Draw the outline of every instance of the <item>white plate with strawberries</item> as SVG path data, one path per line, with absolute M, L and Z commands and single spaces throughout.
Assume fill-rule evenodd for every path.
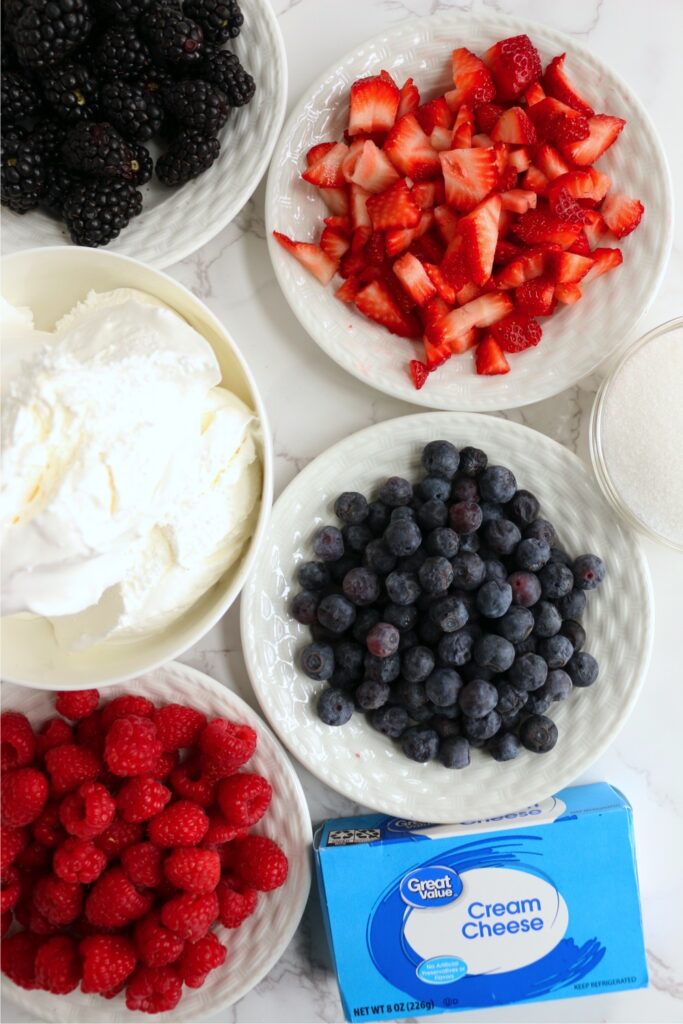
M 289 118 L 275 152 L 268 179 L 266 213 L 271 258 L 286 299 L 308 333 L 337 363 L 365 382 L 394 397 L 435 408 L 485 411 L 524 405 L 551 396 L 576 383 L 625 342 L 657 292 L 671 247 L 673 216 L 672 185 L 663 148 L 646 110 L 631 90 L 609 67 L 572 39 L 534 23 L 503 17 L 488 19 L 449 12 L 404 23 L 346 55 L 318 79 Z

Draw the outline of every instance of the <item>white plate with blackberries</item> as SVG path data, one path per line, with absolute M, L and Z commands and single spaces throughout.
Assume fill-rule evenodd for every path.
M 262 709 L 286 746 L 314 774 L 349 799 L 388 814 L 422 821 L 445 822 L 494 815 L 538 802 L 568 784 L 598 758 L 616 736 L 636 701 L 650 657 L 653 632 L 653 604 L 648 567 L 634 534 L 615 518 L 580 459 L 558 443 L 524 426 L 500 418 L 460 413 L 425 413 L 378 424 L 349 437 L 319 456 L 293 480 L 274 506 L 269 530 L 242 598 L 242 639 L 248 670 Z
M 71 242 L 92 247 L 108 245 L 111 250 L 163 269 L 195 252 L 230 222 L 252 195 L 267 165 L 282 124 L 287 92 L 286 56 L 277 21 L 267 0 L 56 0 L 11 0 L 3 5 L 2 104 L 2 178 L 4 252 Z

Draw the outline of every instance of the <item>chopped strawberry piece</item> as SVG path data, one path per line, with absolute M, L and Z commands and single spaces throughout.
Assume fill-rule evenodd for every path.
M 496 191 L 503 193 L 512 191 L 517 188 L 518 175 L 516 171 L 513 167 L 507 166 L 499 177 L 496 187 Z
M 472 274 L 462 237 L 458 233 L 450 243 L 441 264 L 440 268 L 449 285 L 458 293 L 466 284 L 470 283 Z
M 607 226 L 601 213 L 596 210 L 586 210 L 586 222 L 583 229 L 591 248 L 595 247 L 608 233 Z
M 534 245 L 547 242 L 557 243 L 561 246 L 569 246 L 574 242 L 581 229 L 581 225 L 562 221 L 551 213 L 540 210 L 531 210 L 521 216 L 514 230 L 518 237 L 527 244 Z
M 548 183 L 548 179 L 544 173 L 535 166 L 531 165 L 524 176 L 523 183 L 524 188 L 535 192 L 540 195 L 544 194 Z
M 459 306 L 463 306 L 466 305 L 476 298 L 480 296 L 481 290 L 473 282 L 469 282 L 456 291 L 456 301 Z
M 495 279 L 496 286 L 502 289 L 515 288 L 527 281 L 540 277 L 544 273 L 547 254 L 543 249 L 537 248 L 524 251 L 507 263 L 503 270 L 498 273 Z
M 467 102 L 473 105 L 478 105 L 486 103 L 494 98 L 495 92 L 495 86 L 490 72 L 485 63 L 473 53 L 465 48 L 458 48 L 452 52 L 452 71 L 455 88 L 447 94 L 447 99 L 452 109 L 457 109 L 462 103 Z
M 503 101 L 512 101 L 519 97 L 536 81 L 541 78 L 542 66 L 538 52 L 527 35 L 520 35 L 499 41 L 485 52 L 484 59 L 490 69 L 496 86 L 497 98 Z
M 359 279 L 355 276 L 349 276 L 335 292 L 335 296 L 342 301 L 349 303 L 353 303 L 357 294 L 361 287 Z
M 434 216 L 432 211 L 422 211 L 418 225 L 412 228 L 387 230 L 385 238 L 387 256 L 392 257 L 397 255 L 405 250 L 415 241 L 421 238 L 430 229 Z
M 471 108 L 464 102 L 458 111 L 453 128 L 450 148 L 455 149 L 471 147 L 474 130 L 474 116 Z
M 350 236 L 352 230 L 350 220 L 348 216 L 330 216 L 325 218 L 323 222 L 327 226 Z
M 424 363 L 423 363 L 418 360 L 411 360 L 409 366 L 411 377 L 416 390 L 420 390 L 425 383 L 429 375 L 429 371 Z
M 409 113 L 398 120 L 390 132 L 384 145 L 384 151 L 396 168 L 414 181 L 428 180 L 437 177 L 440 172 L 439 154 L 432 147 L 428 137 L 421 128 L 414 113 Z
M 456 302 L 455 289 L 448 283 L 439 266 L 428 262 L 424 262 L 424 269 L 440 298 L 451 306 Z
M 547 67 L 542 80 L 543 86 L 548 94 L 564 103 L 588 117 L 594 115 L 594 110 L 590 105 L 581 95 L 567 77 L 564 71 L 565 52 L 552 60 Z
M 396 115 L 396 119 L 402 118 L 405 114 L 410 113 L 417 109 L 420 104 L 420 94 L 412 78 L 408 78 L 402 87 L 399 94 L 399 103 Z
M 513 106 L 503 112 L 494 126 L 490 134 L 494 142 L 503 142 L 517 145 L 536 144 L 536 131 L 534 125 L 525 111 L 520 106 Z
M 419 305 L 423 305 L 437 294 L 437 290 L 422 264 L 413 254 L 406 253 L 393 263 L 393 271 L 411 298 Z
M 592 203 L 601 201 L 607 193 L 611 185 L 610 178 L 593 168 L 589 168 L 586 170 L 570 171 L 556 178 L 549 187 L 547 191 L 549 201 L 560 189 L 565 189 L 572 198 L 582 203 L 587 202 Z
M 474 327 L 488 327 L 505 317 L 512 310 L 512 302 L 508 296 L 500 293 L 489 293 L 478 297 L 442 317 L 436 326 L 433 333 L 435 338 L 441 343 L 446 342 L 451 346 L 457 346 L 462 344 L 462 336 L 467 334 Z
M 537 204 L 537 194 L 531 190 L 513 189 L 500 194 L 502 209 L 521 214 L 530 209 L 535 209 Z
M 362 274 L 366 267 L 365 259 L 361 251 L 355 253 L 352 247 L 342 258 L 338 268 L 338 272 L 342 278 L 347 279 L 353 276 L 357 276 Z
M 503 107 L 494 103 L 484 103 L 475 107 L 474 114 L 475 124 L 479 133 L 483 133 L 489 135 L 497 122 L 504 111 Z
M 440 336 L 438 329 L 441 321 L 452 309 L 441 298 L 435 297 L 421 310 L 425 331 L 423 339 L 426 366 L 430 371 L 435 369 L 449 359 L 453 353 L 448 340 Z
M 450 208 L 444 205 L 434 207 L 434 218 L 439 232 L 448 245 L 456 235 L 458 231 L 459 218 Z
M 336 144 L 333 142 L 324 142 L 314 146 L 306 153 L 306 161 L 307 167 L 310 167 L 323 158 L 329 151 L 333 149 Z
M 364 189 L 354 183 L 350 187 L 350 215 L 352 227 L 356 229 L 360 227 L 371 227 L 371 222 L 367 207 L 367 200 L 371 194 Z
M 515 353 L 537 345 L 541 341 L 542 333 L 541 326 L 527 314 L 519 312 L 514 312 L 494 324 L 491 329 L 491 333 L 502 349 L 507 352 Z
M 589 133 L 589 123 L 587 118 L 570 107 L 551 97 L 547 97 L 529 108 L 529 116 L 533 123 L 540 139 L 552 142 L 558 145 L 577 141 L 587 138 Z
M 627 123 L 621 118 L 600 114 L 589 118 L 589 134 L 586 139 L 572 143 L 563 147 L 563 153 L 574 163 L 580 166 L 584 166 L 592 164 L 613 144 Z
M 590 255 L 591 249 L 585 231 L 582 230 L 575 241 L 566 251 L 573 254 L 584 256 Z
M 485 198 L 497 182 L 498 177 L 496 153 L 494 149 L 453 149 L 439 155 L 445 183 L 447 204 L 459 211 L 470 211 Z
M 551 180 L 555 179 L 569 171 L 569 166 L 560 153 L 551 145 L 545 143 L 537 147 L 535 155 L 536 166 L 547 178 Z
M 477 347 L 475 357 L 475 367 L 478 375 L 496 375 L 509 373 L 510 367 L 506 356 L 494 338 L 490 335 L 486 335 Z
M 444 127 L 435 127 L 429 137 L 430 144 L 438 152 L 442 152 L 450 149 L 452 145 L 452 130 Z
M 577 284 L 571 284 L 558 284 L 555 290 L 555 296 L 560 303 L 567 305 L 571 305 L 578 301 L 582 296 L 582 288 Z
M 453 114 L 444 97 L 439 97 L 424 104 L 415 110 L 415 116 L 425 134 L 430 135 L 436 127 L 452 128 L 453 124 Z
M 554 283 L 546 278 L 541 277 L 534 280 L 528 281 L 518 287 L 515 291 L 514 299 L 516 309 L 532 316 L 549 316 L 553 311 L 555 306 L 554 295 Z
M 273 235 L 280 245 L 296 259 L 324 285 L 328 284 L 336 270 L 336 263 L 328 257 L 324 251 L 318 246 L 310 243 L 298 242 L 279 232 L 273 230 Z
M 382 267 L 386 258 L 386 252 L 385 237 L 382 232 L 377 231 L 372 233 L 367 243 L 365 250 L 365 257 L 369 266 Z
M 638 226 L 644 212 L 643 204 L 638 200 L 632 199 L 620 192 L 613 192 L 606 196 L 601 208 L 602 215 L 609 229 L 619 238 L 626 236 Z
M 594 264 L 593 258 L 569 252 L 553 252 L 548 254 L 547 265 L 552 280 L 558 284 L 571 283 L 576 283 L 582 280 Z
M 411 191 L 412 197 L 420 209 L 425 210 L 434 208 L 436 201 L 436 193 L 437 191 L 435 182 L 419 182 L 414 185 Z
M 547 193 L 549 207 L 552 213 L 561 221 L 582 226 L 586 221 L 586 211 L 572 198 L 567 189 L 563 187 L 558 189 L 550 186 Z
M 472 280 L 478 285 L 483 285 L 491 276 L 498 235 L 499 220 L 502 206 L 500 195 L 492 195 L 461 220 L 459 226 L 463 236 L 463 245 L 471 271 Z
M 494 264 L 506 264 L 516 257 L 522 254 L 522 249 L 518 246 L 512 243 L 500 239 L 497 244 L 494 256 Z
M 348 235 L 326 225 L 322 233 L 320 241 L 320 247 L 327 256 L 337 264 L 338 264 L 344 254 L 349 248 L 351 243 Z
M 350 210 L 348 190 L 345 188 L 326 188 L 320 191 L 320 195 L 324 203 L 333 215 L 342 216 L 348 215 Z
M 346 182 L 342 172 L 342 164 L 348 152 L 348 147 L 343 143 L 337 143 L 302 174 L 304 180 L 320 188 L 335 188 L 344 186 Z
M 383 192 L 399 179 L 399 174 L 381 149 L 376 146 L 374 142 L 366 140 L 359 143 L 355 143 L 351 146 L 352 151 L 357 144 L 360 148 L 348 156 L 343 168 L 348 180 L 370 193 L 376 193 Z
M 372 227 L 370 226 L 363 225 L 353 230 L 351 245 L 351 251 L 354 253 L 360 253 L 366 246 L 372 235 Z
M 518 173 L 522 173 L 528 169 L 531 164 L 531 155 L 529 149 L 523 145 L 518 148 L 508 151 L 507 160 L 508 166 L 513 168 Z
M 597 277 L 621 265 L 623 261 L 623 257 L 621 251 L 617 248 L 606 248 L 596 248 L 592 253 L 594 264 L 583 279 L 583 283 L 585 284 Z
M 542 86 L 539 82 L 533 82 L 525 92 L 523 97 L 528 107 L 530 107 L 542 101 L 547 96 Z
M 388 131 L 393 125 L 396 118 L 399 102 L 399 90 L 389 75 L 383 73 L 378 76 L 373 76 L 357 80 L 352 86 L 350 92 L 348 133 L 351 137 L 361 132 Z
M 419 326 L 413 319 L 402 311 L 388 287 L 384 282 L 378 280 L 371 283 L 357 293 L 355 301 L 357 308 L 366 316 L 383 326 L 392 333 L 404 337 L 418 337 L 420 333 Z
M 409 245 L 408 249 L 421 260 L 432 263 L 439 264 L 445 254 L 445 246 L 435 232 L 431 224 L 429 229 L 412 240 Z M 422 230 L 421 225 L 416 229 L 411 229 L 419 233 Z M 429 214 L 433 221 L 433 213 L 430 211 L 424 211 Z M 387 240 L 393 233 L 387 232 Z
M 472 146 L 475 148 L 493 148 L 494 144 L 489 135 L 480 133 L 472 136 Z

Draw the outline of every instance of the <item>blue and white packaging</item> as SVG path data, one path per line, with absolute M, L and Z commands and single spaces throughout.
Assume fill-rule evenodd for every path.
M 328 821 L 316 835 L 316 858 L 323 910 L 347 1021 L 379 1020 L 643 988 L 648 980 L 642 930 L 631 806 L 621 793 L 606 783 L 564 789 L 556 797 L 500 817 L 448 825 L 429 825 L 376 814 Z

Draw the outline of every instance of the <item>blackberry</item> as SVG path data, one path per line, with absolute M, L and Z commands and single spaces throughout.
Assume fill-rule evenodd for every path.
M 206 80 L 219 87 L 226 97 L 230 107 L 239 107 L 249 103 L 255 92 L 256 87 L 253 77 L 243 68 L 237 55 L 227 50 L 221 50 L 208 54 L 197 67 L 198 73 Z
M 149 182 L 153 176 L 154 168 L 154 161 L 152 155 L 145 146 L 140 144 L 133 145 L 134 157 L 132 164 L 133 172 L 132 182 L 137 188 Z
M 22 5 L 23 9 L 13 26 L 12 35 L 19 62 L 32 69 L 41 69 L 61 62 L 86 41 L 93 27 L 94 21 L 92 8 L 88 0 L 36 0 Z
M 142 195 L 132 184 L 124 181 L 104 180 L 84 182 L 75 188 L 66 198 L 63 209 L 63 216 L 70 233 L 72 241 L 76 244 L 94 247 L 107 244 L 119 235 L 120 231 L 127 226 L 130 220 L 142 211 Z
M 220 44 L 238 36 L 244 21 L 244 17 L 236 0 L 184 0 L 183 7 L 184 13 L 199 24 L 203 30 L 206 39 Z
M 106 122 L 84 122 L 70 130 L 62 147 L 62 155 L 67 168 L 96 177 L 118 178 L 131 181 L 137 169 L 134 151 L 112 126 Z
M 134 26 L 111 26 L 99 38 L 92 51 L 91 59 L 93 68 L 101 79 L 137 79 L 145 75 L 152 65 L 151 55 L 148 47 L 138 34 Z
M 199 61 L 202 55 L 203 31 L 197 23 L 170 6 L 156 5 L 153 9 L 145 13 L 140 20 L 141 29 L 157 57 L 175 64 L 187 64 Z
M 39 94 L 32 82 L 19 72 L 3 70 L 1 78 L 1 98 L 0 103 L 2 111 L 3 121 L 6 126 L 11 126 L 25 118 L 36 115 L 40 110 L 42 104 Z
M 133 24 L 146 12 L 154 6 L 155 0 L 95 0 L 97 8 L 108 18 L 116 23 Z
M 164 115 L 164 111 L 160 102 L 154 93 L 148 92 L 144 85 L 139 82 L 120 80 L 108 81 L 103 87 L 101 94 L 101 106 L 102 114 L 128 141 L 142 143 L 149 140 L 159 131 Z
M 165 154 L 160 157 L 156 166 L 157 176 L 162 183 L 168 186 L 178 186 L 204 173 L 217 159 L 220 149 L 220 142 L 214 137 L 207 138 L 202 133 L 195 130 L 186 130 L 178 135 Z
M 51 118 L 43 118 L 36 122 L 30 134 L 36 143 L 41 149 L 45 158 L 49 162 L 54 162 L 61 149 L 64 139 L 64 127 L 57 121 Z
M 73 123 L 95 117 L 97 113 L 98 95 L 98 83 L 88 68 L 80 64 L 68 64 L 48 70 L 43 79 L 43 90 L 45 98 L 58 116 L 65 121 Z
M 80 176 L 57 163 L 52 165 L 48 164 L 45 190 L 41 198 L 40 205 L 49 212 L 54 215 L 61 217 L 63 213 L 64 204 L 69 194 L 84 181 Z
M 15 129 L 11 129 L 2 139 L 0 150 L 1 172 L 1 203 L 18 214 L 24 214 L 38 205 L 45 188 L 45 164 L 42 150 L 35 140 Z

